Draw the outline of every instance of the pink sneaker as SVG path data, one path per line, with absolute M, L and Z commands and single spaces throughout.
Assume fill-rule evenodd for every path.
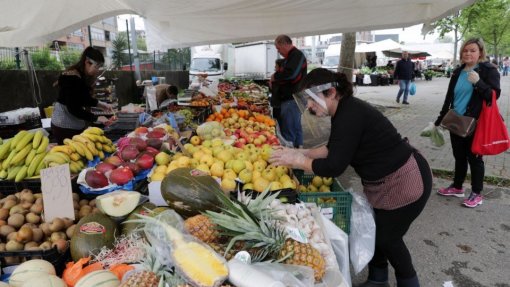
M 441 188 L 437 191 L 439 195 L 447 196 L 464 197 L 464 189 L 458 189 L 452 186 L 448 186 L 450 187 L 442 188 Z
M 467 207 L 473 208 L 483 203 L 483 199 L 482 195 L 472 192 L 468 198 L 463 201 L 463 205 Z

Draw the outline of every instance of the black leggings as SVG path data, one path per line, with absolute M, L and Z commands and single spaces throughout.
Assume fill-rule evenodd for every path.
M 408 249 L 404 243 L 403 238 L 412 223 L 422 211 L 429 197 L 432 187 L 432 176 L 430 168 L 424 157 L 419 152 L 413 152 L 423 179 L 423 194 L 418 200 L 410 204 L 394 210 L 390 210 L 374 209 L 376 229 L 376 235 L 375 252 L 373 257 L 368 266 L 382 269 L 388 267 L 388 260 L 395 270 L 396 277 L 404 279 L 416 277 L 416 272 L 413 266 L 411 256 Z
M 471 147 L 473 140 L 473 135 L 465 138 L 456 135 L 450 132 L 450 135 L 453 153 L 455 160 L 455 166 L 453 186 L 458 189 L 461 189 L 466 177 L 469 163 L 469 165 L 471 172 L 471 177 L 472 191 L 475 193 L 480 194 L 483 189 L 483 182 L 485 170 L 484 165 L 483 157 L 475 155 L 471 151 Z
M 84 129 L 79 129 L 79 130 L 64 128 L 59 127 L 52 124 L 51 126 L 52 136 L 56 141 L 59 145 L 63 145 L 63 141 L 67 138 L 71 139 L 74 135 L 78 135 L 84 131 Z

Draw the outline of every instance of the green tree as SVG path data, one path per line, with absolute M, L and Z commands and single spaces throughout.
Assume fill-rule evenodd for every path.
M 39 70 L 61 70 L 63 69 L 63 65 L 55 58 L 57 57 L 52 56 L 49 49 L 47 48 L 43 48 L 38 51 L 34 52 L 31 54 L 32 62 L 34 66 L 34 69 Z
M 470 13 L 464 11 L 459 11 L 452 15 L 446 17 L 433 23 L 432 25 L 439 34 L 439 38 L 444 38 L 447 33 L 454 32 L 454 35 L 452 41 L 454 44 L 454 60 L 453 64 L 455 65 L 457 63 L 458 47 L 459 42 L 463 39 L 464 35 L 467 31 L 471 23 L 471 18 Z M 430 32 L 434 34 L 434 31 Z
M 147 51 L 147 47 L 145 39 L 141 38 L 142 37 L 137 36 L 137 49 L 140 50 Z
M 71 49 L 65 48 L 60 52 L 60 56 L 61 62 L 65 68 L 66 68 L 73 65 L 79 61 L 81 56 L 81 52 Z
M 6 60 L 4 61 L 0 61 L 0 70 L 13 70 L 17 69 L 15 61 Z
M 127 62 L 127 55 L 122 52 L 128 48 L 126 34 L 125 32 L 123 33 L 119 33 L 116 38 L 112 42 L 112 61 L 115 67 L 118 68 L 122 66 L 123 64 Z
M 481 37 L 488 45 L 488 52 L 492 49 L 492 54 L 496 57 L 500 56 L 500 48 L 508 47 L 510 43 L 510 36 L 508 32 L 510 25 L 510 1 L 506 0 L 485 0 L 481 1 L 478 1 L 466 9 L 475 20 L 469 28 L 468 31 L 467 37 Z

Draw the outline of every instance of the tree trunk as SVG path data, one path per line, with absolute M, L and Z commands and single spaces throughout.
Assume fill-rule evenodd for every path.
M 457 26 L 455 26 L 454 31 L 454 48 L 453 67 L 456 67 L 457 61 L 457 54 L 459 38 L 458 37 L 458 30 Z
M 347 33 L 343 33 L 342 38 L 340 58 L 340 65 L 338 68 L 338 72 L 342 72 L 346 75 L 348 80 L 352 82 L 352 78 L 354 65 L 354 61 L 356 41 L 356 32 L 351 32 Z

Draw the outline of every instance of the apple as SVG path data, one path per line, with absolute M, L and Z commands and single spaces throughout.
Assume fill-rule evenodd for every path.
M 190 140 L 190 143 L 194 145 L 195 146 L 200 145 L 201 141 L 200 137 L 199 137 L 195 135 L 196 136 L 192 136 Z
M 323 184 L 327 186 L 331 186 L 333 182 L 333 178 L 331 177 L 323 177 Z
M 148 128 L 146 127 L 137 127 L 135 130 L 135 134 L 140 135 L 149 133 L 148 132 Z
M 123 185 L 129 182 L 134 176 L 132 170 L 127 167 L 119 167 L 111 172 L 110 175 L 110 181 L 118 185 Z

